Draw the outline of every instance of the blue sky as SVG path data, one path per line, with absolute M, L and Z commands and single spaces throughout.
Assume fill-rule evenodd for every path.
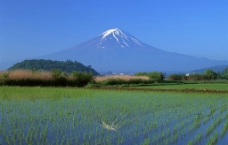
M 177 52 L 194 56 L 220 60 L 228 60 L 228 0 L 193 0 L 189 1 L 183 0 L 149 0 L 139 1 L 133 0 L 129 1 L 111 0 L 102 1 L 88 0 L 57 0 L 53 1 L 41 0 L 0 0 L 0 62 L 34 57 L 48 54 L 71 47 L 94 37 L 110 28 L 119 28 L 131 34 L 143 42 L 155 47 L 168 51 Z

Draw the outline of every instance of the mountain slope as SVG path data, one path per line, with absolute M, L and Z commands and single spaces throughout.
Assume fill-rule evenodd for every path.
M 148 45 L 142 42 L 130 34 L 117 28 L 115 29 L 111 29 L 106 31 L 90 40 L 83 43 L 77 45 L 71 48 L 49 55 L 42 57 L 46 59 L 61 60 L 76 60 L 84 64 L 88 65 L 92 65 L 97 71 L 102 72 L 112 71 L 117 72 L 127 72 L 150 71 L 189 71 L 194 70 L 200 68 L 208 67 L 218 65 L 224 65 L 228 64 L 228 61 L 219 61 L 211 60 L 204 58 L 198 58 L 191 56 L 170 52 L 159 49 Z

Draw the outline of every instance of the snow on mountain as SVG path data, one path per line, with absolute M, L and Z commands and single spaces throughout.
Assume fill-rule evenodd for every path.
M 141 42 L 134 37 L 129 34 L 128 34 L 125 32 L 117 28 L 113 29 L 110 29 L 101 34 L 102 38 L 100 42 L 101 45 L 104 41 L 107 41 L 111 39 L 117 40 L 116 41 L 119 45 L 119 46 L 123 48 L 127 47 L 129 48 L 131 46 L 146 47 L 146 45 Z
M 114 34 L 115 32 L 116 30 L 116 34 L 119 35 L 119 33 L 118 28 L 114 29 L 110 29 L 106 31 L 103 33 L 101 34 L 103 35 L 102 38 L 103 39 L 107 36 L 111 34 Z M 114 35 L 112 36 L 116 37 Z M 117 41 L 118 41 L 118 40 L 117 39 Z
M 152 47 L 142 42 L 133 36 L 126 32 L 117 28 L 114 29 L 110 29 L 102 33 L 94 38 L 90 40 L 85 43 L 82 43 L 70 49 L 73 49 L 112 49 L 121 48 L 130 49 L 146 49 L 149 47 L 152 49 L 157 49 Z

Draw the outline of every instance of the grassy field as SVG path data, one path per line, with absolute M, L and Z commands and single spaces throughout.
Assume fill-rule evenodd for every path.
M 213 84 L 207 83 L 201 83 L 197 84 L 197 83 L 195 84 L 181 84 L 167 85 L 151 86 L 143 86 L 143 88 L 155 88 L 170 89 L 180 89 L 178 90 L 185 89 L 191 89 L 206 90 L 204 89 L 213 90 L 228 90 L 228 84 L 216 83 L 211 83 Z
M 11 87 L 0 87 L 0 144 L 146 144 L 181 144 L 197 144 L 201 145 L 208 144 L 226 144 L 228 141 L 228 94 L 173 93 L 169 92 L 152 92 L 132 91 L 100 90 L 69 88 Z

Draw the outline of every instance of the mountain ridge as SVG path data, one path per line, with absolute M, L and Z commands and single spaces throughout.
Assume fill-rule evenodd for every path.
M 222 73 L 228 66 L 228 65 L 219 65 L 217 66 L 213 66 L 205 68 L 197 69 L 198 70 L 193 70 L 189 73 L 203 73 L 207 70 L 210 69 L 216 72 Z

